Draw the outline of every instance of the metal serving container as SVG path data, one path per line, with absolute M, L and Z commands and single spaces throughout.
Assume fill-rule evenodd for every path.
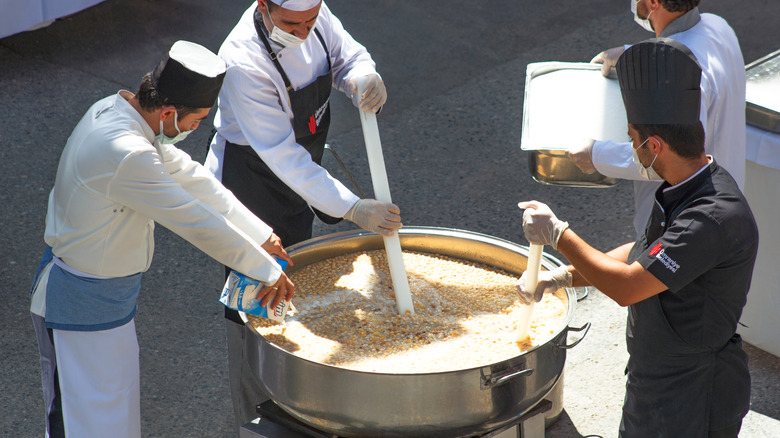
M 586 174 L 579 169 L 568 156 L 567 150 L 530 150 L 528 157 L 529 169 L 534 179 L 538 182 L 549 185 L 556 185 L 578 187 L 583 187 L 604 188 L 614 186 L 617 182 L 616 178 L 607 177 L 597 172 L 590 174 Z
M 780 133 L 780 49 L 747 65 L 746 70 L 746 122 L 751 125 L 771 132 Z
M 548 341 L 516 357 L 474 368 L 434 373 L 377 373 L 357 371 L 328 365 L 300 358 L 278 347 L 259 335 L 248 340 L 249 364 L 274 402 L 295 418 L 317 429 L 343 437 L 466 437 L 483 434 L 512 422 L 531 409 L 556 388 L 556 384 L 562 379 L 566 350 L 577 345 L 585 334 L 569 344 L 567 336 L 570 331 L 588 331 L 589 323 L 580 328 L 569 327 L 577 299 L 572 289 L 567 289 L 568 307 L 564 320 Z M 528 248 L 508 241 L 477 233 L 453 229 L 426 227 L 404 227 L 399 233 L 402 249 L 440 254 L 482 263 L 519 275 L 526 269 Z M 374 233 L 352 231 L 328 235 L 291 246 L 288 251 L 295 264 L 288 273 L 324 259 L 352 252 L 384 248 L 382 238 Z M 545 253 L 541 267 L 548 270 L 563 264 Z
M 607 177 L 599 173 L 587 174 L 580 171 L 568 157 L 566 151 L 586 138 L 624 142 L 629 141 L 626 116 L 617 79 L 607 79 L 601 74 L 601 64 L 557 62 L 528 63 L 526 75 L 521 143 L 521 149 L 528 152 L 529 170 L 536 181 L 546 184 L 585 187 L 611 187 L 617 183 L 617 179 Z

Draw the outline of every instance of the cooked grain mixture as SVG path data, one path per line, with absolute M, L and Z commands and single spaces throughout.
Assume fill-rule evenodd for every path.
M 562 327 L 568 303 L 565 293 L 562 289 L 536 304 L 528 339 L 517 342 L 517 313 L 522 305 L 518 302 L 515 287 L 517 277 L 483 265 L 443 256 L 404 251 L 403 256 L 415 309 L 415 315 L 398 315 L 385 250 L 347 254 L 317 262 L 291 274 L 296 290 L 293 300 L 295 311 L 288 315 L 285 325 L 249 315 L 250 325 L 268 340 L 297 356 L 318 362 L 360 371 L 391 373 L 426 373 L 471 368 L 509 359 L 537 345 L 545 343 Z

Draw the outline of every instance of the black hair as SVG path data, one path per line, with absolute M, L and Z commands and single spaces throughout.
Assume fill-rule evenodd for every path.
M 160 96 L 152 79 L 152 73 L 150 72 L 144 75 L 136 95 L 142 108 L 147 111 L 152 111 L 165 106 L 171 106 L 175 107 L 178 115 L 178 120 L 180 120 L 185 116 L 199 110 L 199 108 L 192 107 L 178 104 L 174 102 L 170 102 L 167 98 Z
M 670 12 L 687 12 L 698 6 L 701 0 L 659 0 L 663 8 Z
M 632 125 L 641 138 L 645 139 L 652 135 L 656 135 L 662 138 L 676 154 L 684 158 L 696 158 L 700 156 L 704 153 L 705 132 L 700 121 L 695 124 L 689 125 L 654 125 L 650 124 L 640 125 L 634 124 Z

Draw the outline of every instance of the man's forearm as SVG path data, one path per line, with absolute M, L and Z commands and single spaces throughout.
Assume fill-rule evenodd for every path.
M 563 234 L 558 242 L 558 249 L 569 261 L 575 269 L 572 273 L 572 286 L 588 284 L 592 285 L 622 306 L 632 304 L 664 289 L 662 284 L 647 284 L 656 280 L 646 276 L 647 272 L 639 266 L 627 265 L 626 261 L 632 244 L 628 243 L 612 250 L 608 253 L 604 253 L 590 246 L 569 228 Z
M 605 254 L 619 261 L 626 262 L 628 254 L 634 242 L 628 243 L 614 249 Z M 567 266 L 567 268 L 572 275 L 572 287 L 593 286 L 578 270 L 571 265 Z

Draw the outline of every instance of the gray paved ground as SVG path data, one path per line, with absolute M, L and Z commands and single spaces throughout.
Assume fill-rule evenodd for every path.
M 379 122 L 394 202 L 401 206 L 405 224 L 469 229 L 525 244 L 516 201 L 533 198 L 552 204 L 556 213 L 599 249 L 606 250 L 631 239 L 632 201 L 628 183 L 604 190 L 549 187 L 531 181 L 524 152 L 519 150 L 525 65 L 537 61 L 587 61 L 601 49 L 649 37 L 630 18 L 627 1 L 612 0 L 479 2 L 458 0 L 390 1 L 330 0 L 329 5 L 355 37 L 370 49 L 386 81 L 390 96 Z M 151 69 L 174 40 L 189 39 L 216 50 L 250 1 L 110 0 L 45 28 L 0 40 L 0 300 L 0 437 L 42 436 L 42 406 L 36 345 L 28 314 L 27 291 L 41 251 L 46 202 L 62 147 L 76 122 L 93 102 L 122 88 L 134 90 L 142 74 Z M 136 320 L 141 348 L 143 432 L 146 437 L 231 437 L 231 412 L 227 382 L 222 310 L 217 301 L 221 268 L 181 239 L 158 226 L 156 257 L 145 279 Z M 547 437 L 616 436 L 623 391 L 623 369 L 626 358 L 623 336 L 625 311 L 597 292 L 579 304 L 573 326 L 589 321 L 594 325 L 584 341 L 568 353 L 563 416 L 547 433 Z M 702 9 L 724 16 L 737 31 L 747 63 L 780 48 L 780 2 L 767 0 L 704 0 Z M 754 382 L 751 409 L 741 437 L 780 437 L 780 359 L 749 346 Z M 364 188 L 370 187 L 358 115 L 347 99 L 335 96 L 331 142 Z M 180 145 L 197 159 L 202 160 L 209 126 L 204 126 Z M 342 225 L 334 227 L 316 226 L 316 235 L 350 228 Z M 342 177 L 333 159 L 325 164 Z

